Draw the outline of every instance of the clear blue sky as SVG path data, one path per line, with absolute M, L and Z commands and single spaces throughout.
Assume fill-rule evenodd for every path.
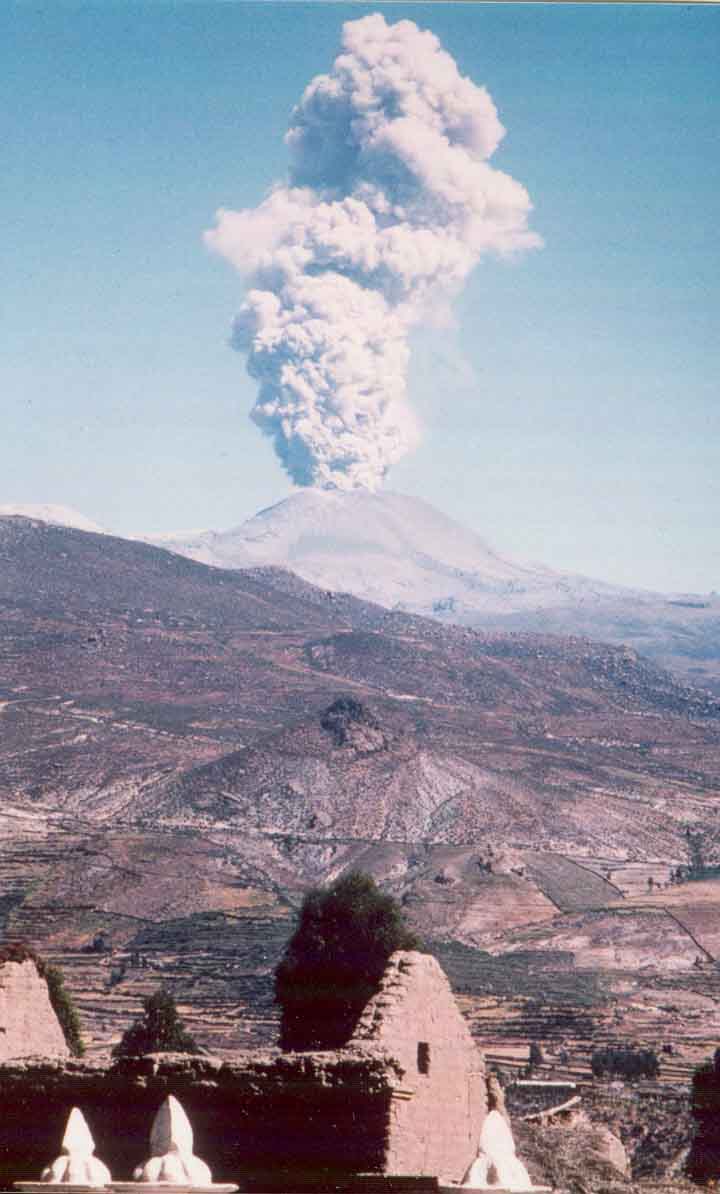
M 392 470 L 389 487 L 425 498 L 478 530 L 500 550 L 604 578 L 664 589 L 720 590 L 719 369 L 720 9 L 710 6 L 493 4 L 124 3 L 12 5 L 0 10 L 0 240 L 2 251 L 0 390 L 5 420 L 0 452 L 0 501 L 68 504 L 119 533 L 230 526 L 291 492 L 269 445 L 247 418 L 255 393 L 241 357 L 226 346 L 230 320 L 242 297 L 238 276 L 201 244 L 217 208 L 255 206 L 287 166 L 283 136 L 291 107 L 310 78 L 331 66 L 343 21 L 375 10 L 434 30 L 463 72 L 489 88 L 508 132 L 493 162 L 527 186 L 535 205 L 532 222 L 546 246 L 514 264 L 481 264 L 456 306 L 456 327 L 415 336 L 410 391 L 424 427 L 423 445 Z

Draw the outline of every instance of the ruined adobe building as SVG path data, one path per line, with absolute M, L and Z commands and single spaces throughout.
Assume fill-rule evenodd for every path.
M 67 1058 L 69 1054 L 62 1029 L 50 1002 L 47 984 L 40 975 L 33 960 L 27 959 L 23 961 L 5 961 L 0 963 L 0 1063 L 16 1058 L 32 1055 L 60 1058 Z
M 168 1093 L 179 1098 L 194 1128 L 196 1153 L 210 1164 L 216 1180 L 237 1180 L 247 1190 L 289 1189 L 305 1182 L 339 1180 L 354 1174 L 425 1175 L 460 1182 L 475 1154 L 488 1103 L 484 1061 L 472 1039 L 438 962 L 425 954 L 399 952 L 391 958 L 378 993 L 370 1000 L 347 1047 L 333 1052 L 283 1053 L 277 1050 L 239 1053 L 231 1062 L 204 1056 L 158 1054 L 115 1062 L 109 1068 L 88 1062 L 36 1060 L 6 1064 L 0 1072 L 0 1183 L 36 1176 L 57 1150 L 71 1107 L 79 1106 L 87 1118 L 98 1152 L 117 1180 L 128 1178 L 145 1153 L 149 1124 Z
M 436 1175 L 460 1181 L 475 1157 L 482 1123 L 487 1112 L 488 1100 L 484 1062 L 459 1011 L 446 976 L 434 958 L 416 952 L 394 953 L 384 974 L 380 990 L 369 1002 L 347 1047 L 378 1050 L 393 1061 L 398 1078 L 388 1106 L 387 1138 L 383 1172 L 394 1174 Z

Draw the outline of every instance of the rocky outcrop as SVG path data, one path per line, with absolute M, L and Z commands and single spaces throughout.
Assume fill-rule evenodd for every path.
M 627 1155 L 619 1139 L 601 1125 L 593 1123 L 582 1114 L 569 1123 L 518 1123 L 516 1133 L 519 1150 L 525 1159 L 532 1178 L 537 1183 L 546 1183 L 554 1188 L 586 1194 L 599 1190 L 622 1189 L 624 1183 L 629 1181 L 629 1167 Z
M 47 984 L 38 972 L 34 961 L 29 958 L 23 961 L 7 961 L 0 963 L 0 1062 L 34 1055 L 63 1058 L 69 1057 L 69 1052 L 61 1027 L 50 1002 Z
M 636 1183 L 663 1183 L 674 1181 L 683 1171 L 692 1137 L 689 1091 L 683 1084 L 599 1082 L 577 1084 L 535 1081 L 514 1083 L 508 1087 L 508 1101 L 521 1154 L 531 1162 L 535 1153 L 534 1139 L 547 1137 L 545 1149 L 558 1147 L 568 1156 L 579 1126 L 579 1138 L 584 1150 L 581 1155 L 592 1160 L 593 1165 L 601 1165 L 603 1156 L 621 1172 L 629 1162 L 631 1180 Z M 584 1117 L 592 1129 L 589 1135 L 582 1127 Z M 606 1131 L 612 1133 L 612 1139 L 604 1135 Z M 540 1169 L 537 1180 L 544 1175 Z M 623 1151 L 616 1146 L 620 1141 Z
M 630 1163 L 628 1155 L 622 1142 L 609 1128 L 603 1125 L 593 1124 L 591 1134 L 592 1147 L 594 1156 L 600 1163 L 605 1162 L 614 1168 L 621 1176 L 626 1178 L 630 1176 Z

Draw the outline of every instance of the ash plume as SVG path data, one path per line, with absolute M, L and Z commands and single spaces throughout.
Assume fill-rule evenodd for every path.
M 251 418 L 273 439 L 277 454 L 295 484 L 331 488 L 378 487 L 389 467 L 416 444 L 419 430 L 407 396 L 408 334 L 414 324 L 447 317 L 450 302 L 474 266 L 487 253 L 507 255 L 542 244 L 526 226 L 531 204 L 524 186 L 487 164 L 505 132 L 488 92 L 461 75 L 434 35 L 405 20 L 389 26 L 379 13 L 344 24 L 341 50 L 330 71 L 311 80 L 293 114 L 286 140 L 292 159 L 287 183 L 277 185 L 257 208 L 243 211 L 220 210 L 215 228 L 205 233 L 206 245 L 230 261 L 247 278 L 246 298 L 233 324 L 232 345 L 248 355 L 248 371 L 260 386 Z

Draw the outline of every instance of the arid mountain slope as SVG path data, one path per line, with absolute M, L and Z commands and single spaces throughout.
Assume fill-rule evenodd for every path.
M 287 567 L 322 588 L 350 592 L 361 598 L 457 624 L 481 628 L 578 635 L 631 646 L 685 678 L 720 692 L 720 598 L 716 595 L 663 594 L 619 586 L 503 556 L 479 536 L 422 500 L 391 492 L 301 490 L 231 530 L 165 538 L 163 545 L 203 562 L 227 568 L 244 568 L 260 564 Z
M 277 568 L 221 571 L 143 544 L 12 517 L 0 520 L 0 826 L 0 918 L 9 937 L 27 937 L 64 965 L 98 1043 L 115 1037 L 143 994 L 165 980 L 188 1006 L 192 1024 L 211 1044 L 266 1039 L 274 1024 L 268 977 L 304 888 L 354 865 L 368 869 L 402 899 L 412 919 L 437 946 L 483 1037 L 526 1040 L 539 1023 L 531 1001 L 544 991 L 546 1035 L 572 1029 L 582 1042 L 604 1030 L 612 1001 L 638 1002 L 638 984 L 680 983 L 668 1003 L 709 999 L 719 944 L 710 927 L 719 899 L 712 882 L 699 900 L 699 883 L 661 889 L 678 865 L 698 872 L 720 862 L 720 705 L 709 694 L 683 686 L 630 650 L 575 639 L 473 632 L 322 591 Z M 708 973 L 694 967 L 699 949 Z M 649 964 L 656 941 L 657 974 Z

